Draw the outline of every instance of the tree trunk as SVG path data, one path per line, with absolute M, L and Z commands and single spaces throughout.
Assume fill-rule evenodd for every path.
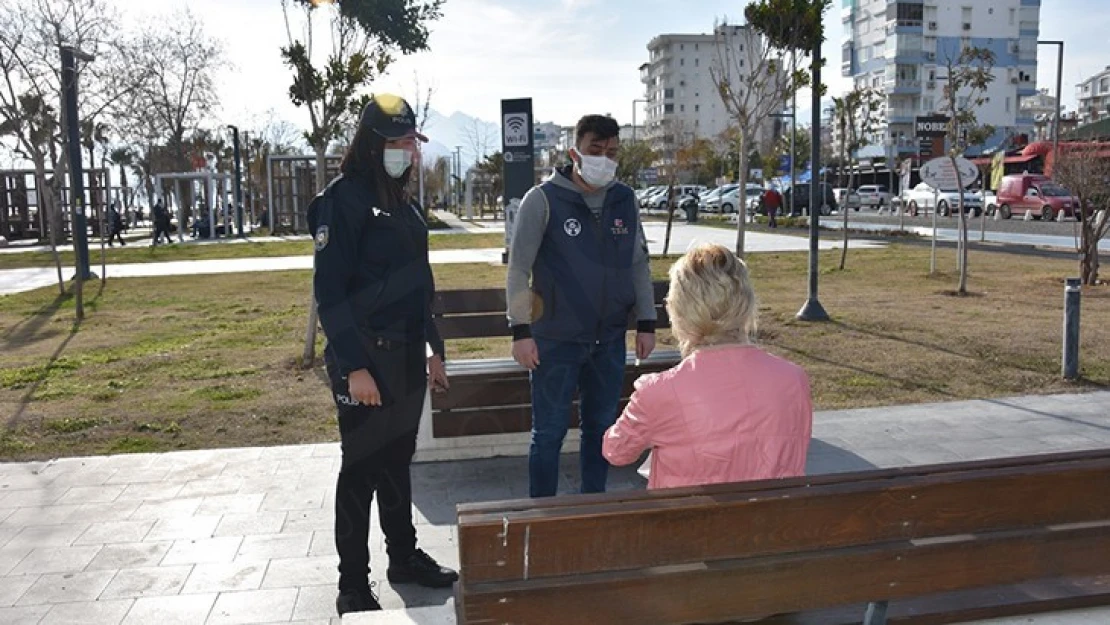
M 746 146 L 746 130 L 742 128 L 738 131 L 739 154 L 738 188 L 737 201 L 737 218 L 738 216 L 736 247 L 735 254 L 740 258 L 744 258 L 747 211 L 747 195 L 746 191 L 749 167 Z M 792 188 L 791 193 L 795 193 Z
M 958 200 L 958 220 L 959 225 L 958 246 L 959 281 L 957 291 L 959 295 L 967 295 L 968 269 L 968 226 L 964 203 L 963 182 L 961 174 L 956 162 L 956 158 L 952 155 L 951 161 L 956 173 Z
M 669 252 L 669 247 L 674 217 L 674 188 L 675 178 L 674 167 L 672 164 L 672 168 L 667 197 L 667 205 L 668 215 L 663 252 L 663 256 L 667 256 Z
M 1081 280 L 1084 285 L 1093 285 L 1097 283 L 1100 264 L 1099 259 L 1099 243 L 1107 228 L 1107 222 L 1110 218 L 1110 214 L 1105 211 L 1086 212 L 1083 208 L 1086 213 L 1081 223 L 1081 235 L 1079 265 Z M 1085 202 L 1085 198 L 1081 198 L 1080 202 Z
M 311 368 L 315 360 L 315 347 L 318 323 L 317 308 L 313 290 L 310 285 L 309 304 L 309 312 L 306 327 L 301 366 L 306 369 Z M 326 175 L 327 171 L 326 155 L 327 141 L 314 145 L 316 160 L 316 170 L 315 174 L 317 191 L 322 191 L 327 183 Z M 275 224 L 271 224 L 272 231 Z M 313 237 L 316 233 L 310 233 Z
M 58 206 L 53 188 L 46 183 L 45 155 L 35 155 L 34 161 L 35 177 L 35 188 L 45 213 L 44 227 L 49 230 L 49 242 L 54 263 L 56 268 L 60 295 L 65 295 L 65 283 L 60 255 L 57 249 L 58 239 L 62 225 L 62 221 L 58 212 Z
M 849 168 L 847 188 L 844 202 L 840 209 L 842 213 L 843 243 L 839 266 L 840 272 L 845 269 L 847 255 L 849 244 L 849 229 L 848 208 L 847 206 L 854 180 L 854 168 Z M 818 195 L 823 199 L 823 188 Z M 845 161 L 847 161 L 846 148 L 845 150 Z M 812 217 L 813 207 L 811 207 L 811 219 Z M 815 185 L 815 180 L 810 182 Z M 856 143 L 853 137 L 852 142 Z M 818 207 L 818 214 L 820 210 Z

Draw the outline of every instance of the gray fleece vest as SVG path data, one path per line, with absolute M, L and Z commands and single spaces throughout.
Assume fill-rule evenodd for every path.
M 608 189 L 601 213 L 595 217 L 580 193 L 559 186 L 548 181 L 539 186 L 547 198 L 549 209 L 548 224 L 533 267 L 533 289 L 537 297 L 532 332 L 540 338 L 583 343 L 606 342 L 624 337 L 636 300 L 632 267 L 637 232 L 635 227 L 638 211 L 632 189 L 619 183 Z

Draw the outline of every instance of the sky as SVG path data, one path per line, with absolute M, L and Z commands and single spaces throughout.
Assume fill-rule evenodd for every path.
M 490 121 L 499 119 L 499 103 L 502 98 L 532 97 L 535 118 L 569 126 L 586 113 L 610 113 L 621 123 L 632 122 L 633 99 L 644 97 L 638 67 L 647 60 L 647 42 L 660 33 L 710 33 L 716 19 L 742 23 L 743 0 L 446 0 L 443 18 L 431 25 L 430 50 L 398 59 L 384 77 L 379 78 L 370 90 L 397 92 L 413 100 L 417 75 L 422 86 L 433 85 L 432 107 L 445 115 L 460 111 Z M 280 118 L 307 127 L 308 113 L 293 106 L 288 100 L 289 70 L 280 63 L 279 47 L 287 41 L 280 0 L 157 0 L 141 3 L 116 0 L 128 20 L 153 19 L 186 5 L 204 21 L 211 35 L 223 40 L 231 66 L 220 75 L 221 122 L 247 125 L 272 108 Z M 1110 64 L 1110 4 L 1104 0 L 1042 0 L 1041 39 L 1063 39 L 1066 45 L 1063 95 L 1064 108 L 1074 108 L 1076 83 Z M 822 52 L 828 61 L 824 77 L 832 96 L 850 88 L 849 80 L 840 76 L 841 0 L 835 0 L 825 19 L 826 33 L 831 35 Z M 1055 47 L 1041 47 L 1038 80 L 1040 87 L 1055 89 Z M 808 116 L 808 93 L 799 95 L 799 116 Z M 636 121 L 642 123 L 642 107 Z

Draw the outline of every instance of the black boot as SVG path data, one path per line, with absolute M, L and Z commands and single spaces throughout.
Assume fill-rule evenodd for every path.
M 369 588 L 355 590 L 341 590 L 336 599 L 336 610 L 340 617 L 348 613 L 357 612 L 382 611 L 381 606 Z
M 429 588 L 448 588 L 458 579 L 458 575 L 455 571 L 440 565 L 430 556 L 422 550 L 418 549 L 410 556 L 402 562 L 391 562 L 387 572 L 387 578 L 391 583 L 400 584 L 414 583 Z

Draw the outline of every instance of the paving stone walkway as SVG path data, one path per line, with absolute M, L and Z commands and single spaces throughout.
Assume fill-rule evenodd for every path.
M 83 625 L 151 624 L 333 623 L 336 567 L 332 535 L 334 482 L 340 454 L 336 443 L 65 459 L 25 463 L 0 463 L 0 622 L 6 625 L 76 623 Z M 817 414 L 807 471 L 821 473 L 1061 451 L 1110 447 L 1110 391 L 1076 395 L 1029 397 L 823 412 Z M 526 458 L 497 459 L 419 464 L 413 467 L 415 510 L 421 546 L 446 565 L 457 566 L 455 504 L 526 496 Z M 384 581 L 384 549 L 380 533 L 374 532 L 371 547 L 374 579 L 388 613 L 349 621 L 360 623 L 448 623 L 450 592 L 391 586 Z M 610 483 L 615 490 L 644 487 L 632 467 L 615 470 Z M 575 489 L 576 456 L 564 456 L 561 493 Z M 1061 625 L 1072 621 L 1012 621 Z

